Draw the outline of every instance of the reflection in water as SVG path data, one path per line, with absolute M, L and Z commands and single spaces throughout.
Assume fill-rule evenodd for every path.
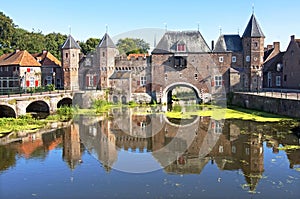
M 217 121 L 206 117 L 199 117 L 184 121 L 184 124 L 180 125 L 160 114 L 138 115 L 134 114 L 132 109 L 113 109 L 110 118 L 81 116 L 69 127 L 48 133 L 34 134 L 23 137 L 20 141 L 0 146 L 0 171 L 2 172 L 16 165 L 16 157 L 20 155 L 27 159 L 37 158 L 42 160 L 46 158 L 49 151 L 62 147 L 62 157 L 72 171 L 82 162 L 82 156 L 85 150 L 99 160 L 106 172 L 111 172 L 112 168 L 125 171 L 118 163 L 125 151 L 132 156 L 138 155 L 139 161 L 143 162 L 144 155 L 151 155 L 151 161 L 157 165 L 152 168 L 148 165 L 147 170 L 140 169 L 145 172 L 161 168 L 168 174 L 200 174 L 207 165 L 216 165 L 220 171 L 232 171 L 237 170 L 242 172 L 250 191 L 254 191 L 264 173 L 264 150 L 263 143 L 266 142 L 266 147 L 271 147 L 274 153 L 278 153 L 278 147 L 282 145 L 299 145 L 299 138 L 278 124 L 267 124 L 236 120 Z M 287 154 L 291 169 L 300 164 L 300 150 L 291 150 Z M 126 162 L 134 166 L 139 162 Z M 141 164 L 142 168 L 147 166 Z

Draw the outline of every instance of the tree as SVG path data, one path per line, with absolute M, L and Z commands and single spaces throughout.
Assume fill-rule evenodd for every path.
M 148 42 L 147 44 L 144 40 L 140 39 L 128 38 L 124 38 L 126 39 L 119 39 L 117 43 L 117 47 L 120 52 L 120 54 L 126 53 L 128 55 L 132 53 L 147 53 L 150 48 L 150 46 Z
M 97 45 L 99 44 L 101 40 L 98 38 L 90 38 L 85 42 L 80 42 L 79 44 L 83 53 L 86 54 L 95 50 Z
M 0 55 L 9 51 L 11 51 L 11 43 L 12 39 L 15 29 L 15 24 L 14 24 L 12 19 L 11 19 L 2 12 L 0 12 Z
M 67 35 L 64 35 L 60 33 L 58 33 L 52 32 L 54 33 L 47 34 L 45 37 L 45 42 L 46 50 L 48 51 L 56 57 L 56 58 L 61 59 L 61 47 L 67 38 Z

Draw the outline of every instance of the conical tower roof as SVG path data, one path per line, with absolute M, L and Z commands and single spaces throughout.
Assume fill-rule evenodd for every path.
M 96 47 L 99 48 L 116 48 L 116 47 L 109 35 L 106 33 L 105 34 L 102 39 L 98 46 Z
M 71 35 L 69 35 L 66 40 L 62 46 L 62 49 L 81 49 L 79 45 Z
M 254 14 L 253 13 L 248 24 L 243 35 L 243 37 L 263 37 L 263 38 L 265 37 L 260 27 Z

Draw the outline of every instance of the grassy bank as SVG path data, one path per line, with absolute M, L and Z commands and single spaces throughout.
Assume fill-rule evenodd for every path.
M 50 123 L 63 121 L 67 121 L 72 119 L 76 108 L 72 107 L 63 107 L 58 109 L 56 114 L 48 116 L 46 119 L 36 119 L 29 115 L 20 116 L 19 118 L 0 118 L 0 138 L 3 137 L 12 132 L 19 132 L 21 131 L 34 132 L 40 129 L 44 128 Z

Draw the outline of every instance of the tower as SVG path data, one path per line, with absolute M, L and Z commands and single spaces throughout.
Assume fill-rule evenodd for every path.
M 119 52 L 109 35 L 106 32 L 105 34 L 101 41 L 97 47 L 97 53 L 99 61 L 100 73 L 100 84 L 102 89 L 104 88 L 108 88 L 111 86 L 109 82 L 109 77 L 113 74 L 115 67 L 115 58 L 119 53 Z
M 259 90 L 262 88 L 262 67 L 264 60 L 263 61 L 264 53 L 264 41 L 265 37 L 256 19 L 254 14 L 253 13 L 248 24 L 242 37 L 243 52 L 243 56 L 244 64 L 246 75 L 244 82 L 245 82 L 244 87 L 245 87 L 250 90 L 254 91 Z
M 80 56 L 80 51 L 81 49 L 79 45 L 74 39 L 71 35 L 69 35 L 63 45 L 61 49 L 62 53 L 61 52 L 62 59 L 62 63 L 64 74 L 64 88 L 67 89 L 71 89 L 71 90 L 79 88 L 78 77 L 79 62 Z

